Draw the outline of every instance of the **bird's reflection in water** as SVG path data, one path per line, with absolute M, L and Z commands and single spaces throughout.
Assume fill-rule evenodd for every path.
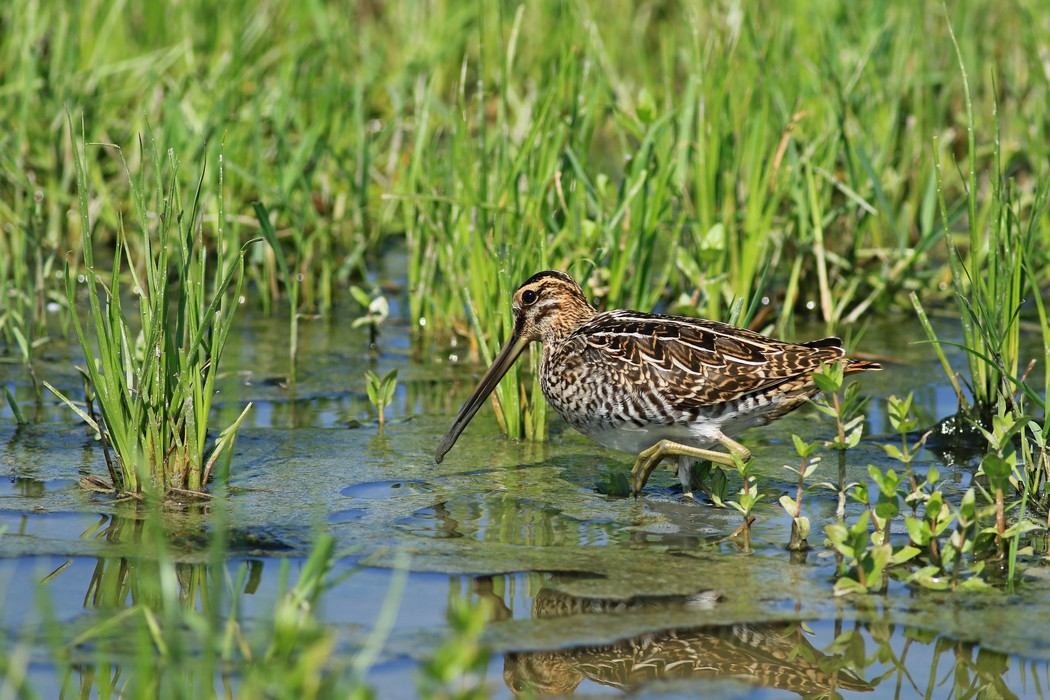
M 570 695 L 584 679 L 626 691 L 656 680 L 723 678 L 794 692 L 804 697 L 835 697 L 839 691 L 870 691 L 872 687 L 847 669 L 835 669 L 837 660 L 811 646 L 797 623 L 775 623 L 679 628 L 655 631 L 611 643 L 550 651 L 506 653 L 504 664 L 504 681 L 515 694 Z M 696 595 L 636 598 L 627 601 L 580 598 L 543 588 L 534 598 L 533 615 L 538 618 L 551 618 L 580 614 L 611 614 L 660 609 L 710 607 L 716 603 L 718 595 L 707 591 Z

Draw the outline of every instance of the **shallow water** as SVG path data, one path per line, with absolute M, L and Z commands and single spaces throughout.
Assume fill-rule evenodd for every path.
M 682 500 L 676 478 L 660 468 L 639 500 L 603 496 L 595 487 L 604 473 L 628 471 L 632 457 L 601 449 L 553 418 L 550 442 L 538 445 L 503 440 L 490 410 L 481 411 L 441 466 L 433 464 L 432 453 L 480 369 L 441 356 L 412 362 L 405 326 L 388 325 L 377 354 L 368 353 L 366 336 L 341 323 L 307 322 L 302 327 L 300 384 L 285 387 L 284 323 L 246 316 L 238 325 L 223 366 L 252 370 L 227 374 L 221 383 L 216 426 L 231 422 L 249 399 L 255 403 L 237 442 L 230 495 L 221 510 L 231 532 L 226 570 L 247 567 L 241 610 L 249 624 L 272 613 L 284 561 L 294 577 L 318 532 L 332 533 L 343 553 L 334 574 L 350 573 L 323 597 L 322 620 L 339 632 L 340 653 L 350 655 L 367 641 L 398 570 L 409 572 L 393 630 L 367 680 L 385 697 L 414 697 L 417 668 L 447 632 L 447 615 L 452 599 L 486 600 L 491 619 L 483 638 L 494 654 L 482 681 L 495 698 L 521 691 L 607 695 L 636 690 L 640 697 L 789 697 L 839 693 L 845 697 L 962 697 L 981 689 L 1004 698 L 1050 696 L 1050 581 L 1037 561 L 1017 594 L 935 594 L 892 584 L 888 595 L 841 599 L 831 595 L 835 562 L 819 545 L 823 525 L 834 517 L 835 495 L 817 490 L 807 496 L 805 509 L 814 524 L 813 550 L 801 558 L 784 551 L 790 524 L 776 500 L 794 484 L 786 465 L 798 462 L 790 436 L 829 438 L 833 427 L 806 408 L 741 438 L 754 452 L 764 501 L 757 506 L 750 550 L 729 536 L 741 523 L 737 512 Z M 59 622 L 78 628 L 101 616 L 92 594 L 101 576 L 142 556 L 142 541 L 126 507 L 76 486 L 81 475 L 104 473 L 99 447 L 62 406 L 48 398 L 35 406 L 26 374 L 11 364 L 0 366 L 0 376 L 36 423 L 19 429 L 5 404 L 0 411 L 0 619 L 5 648 L 29 650 L 31 683 L 46 697 L 62 688 L 49 659 L 41 591 Z M 928 346 L 911 344 L 919 329 L 898 319 L 870 329 L 860 344 L 867 353 L 900 359 L 883 372 L 859 377 L 870 397 L 864 442 L 848 456 L 849 479 L 865 478 L 867 464 L 885 461 L 885 396 L 911 391 L 930 423 L 954 412 L 955 403 Z M 172 514 L 166 528 L 184 574 L 216 575 L 207 558 L 207 534 L 217 517 Z M 362 373 L 399 369 L 398 393 L 381 432 L 365 396 Z M 70 346 L 52 344 L 37 372 L 71 393 L 78 389 Z M 972 470 L 924 449 L 916 469 L 937 465 L 952 494 L 966 490 Z M 937 330 L 951 341 L 954 324 L 945 320 Z M 829 464 L 813 480 L 832 479 Z

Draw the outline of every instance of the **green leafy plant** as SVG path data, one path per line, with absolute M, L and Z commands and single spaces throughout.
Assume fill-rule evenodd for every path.
M 833 362 L 825 365 L 813 375 L 814 382 L 821 391 L 821 399 L 814 403 L 820 412 L 834 419 L 836 424 L 836 436 L 826 443 L 827 446 L 842 452 L 856 446 L 863 435 L 864 408 L 868 399 L 859 394 L 860 385 L 855 382 L 849 383 L 843 393 L 844 369 L 842 362 Z
M 902 464 L 911 486 L 911 493 L 904 498 L 916 509 L 923 498 L 923 492 L 912 467 L 912 461 L 916 452 L 924 445 L 930 433 L 926 432 L 915 441 L 910 442 L 910 435 L 918 426 L 918 420 L 912 413 L 913 395 L 910 393 L 903 399 L 894 395 L 887 399 L 889 421 L 892 428 L 900 437 L 900 445 L 883 444 L 883 448 L 888 456 Z M 937 479 L 936 467 L 931 467 L 927 475 L 927 483 L 934 484 Z
M 993 509 L 995 523 L 984 531 L 994 535 L 999 556 L 1005 555 L 1008 542 L 1013 539 L 1011 560 L 1016 557 L 1016 537 L 1022 529 L 1029 525 L 1024 518 L 1018 519 L 1012 527 L 1007 527 L 1007 496 L 1023 489 L 1025 467 L 1017 463 L 1017 453 L 1013 445 L 1014 437 L 1023 434 L 1030 421 L 1025 416 L 1017 417 L 1001 403 L 997 412 L 992 418 L 990 429 L 980 428 L 991 449 L 983 458 L 977 474 L 987 479 L 987 491 L 982 487 L 980 481 L 976 482 Z
M 907 562 L 920 552 L 910 545 L 895 550 L 890 537 L 890 522 L 900 513 L 900 480 L 894 470 L 881 470 L 869 464 L 869 475 L 877 489 L 876 502 L 872 507 L 868 485 L 862 482 L 851 485 L 848 489 L 849 496 L 863 506 L 864 510 L 854 523 L 842 522 L 829 524 L 824 528 L 829 542 L 839 557 L 839 571 L 835 586 L 836 594 L 843 594 L 874 591 L 884 591 L 888 582 L 888 567 Z
M 369 369 L 365 374 L 367 394 L 370 402 L 377 410 L 380 429 L 385 424 L 385 409 L 392 401 L 396 390 L 397 380 L 397 370 L 393 369 L 381 378 Z
M 885 527 L 870 531 L 868 526 L 873 514 L 866 509 L 853 524 L 829 523 L 824 529 L 833 548 L 842 558 L 839 576 L 835 584 L 836 595 L 885 590 L 888 580 L 886 573 L 887 567 L 907 562 L 917 553 L 914 548 L 904 547 L 895 552 L 893 546 L 885 539 Z
M 759 493 L 757 479 L 754 473 L 756 460 L 743 460 L 735 453 L 733 453 L 734 467 L 741 479 L 741 487 L 735 499 L 726 500 L 725 503 L 740 513 L 743 523 L 733 535 L 742 534 L 745 552 L 750 550 L 751 526 L 755 519 L 752 512 L 756 504 L 764 498 L 763 494 Z M 715 501 L 721 505 L 721 500 L 716 494 Z
M 837 451 L 838 460 L 838 477 L 837 484 L 823 483 L 838 494 L 837 519 L 841 522 L 845 516 L 845 503 L 850 484 L 846 484 L 846 451 L 858 445 L 863 434 L 864 408 L 868 400 L 859 393 L 860 386 L 855 382 L 849 383 L 843 392 L 844 370 L 842 362 L 833 362 L 825 365 L 813 375 L 814 383 L 821 389 L 821 394 L 813 403 L 819 412 L 830 417 L 836 422 L 836 436 L 824 444 Z
M 889 522 L 899 514 L 900 498 L 900 481 L 893 470 L 882 471 L 872 465 L 869 469 L 869 474 L 878 491 L 875 507 L 871 506 L 868 485 L 859 482 L 849 488 L 849 495 L 865 508 L 857 520 L 851 523 L 842 521 L 825 525 L 825 531 L 829 543 L 839 557 L 839 569 L 835 587 L 836 595 L 885 590 L 888 582 L 888 568 L 906 563 L 919 554 L 919 550 L 911 545 L 895 547 L 891 541 Z
M 808 548 L 807 538 L 810 532 L 810 522 L 808 517 L 802 515 L 802 507 L 805 490 L 805 480 L 815 472 L 821 458 L 813 456 L 819 447 L 819 442 L 807 443 L 796 435 L 792 435 L 794 444 L 801 463 L 798 469 L 785 464 L 785 468 L 797 475 L 798 479 L 796 493 L 794 498 L 786 494 L 779 499 L 780 504 L 792 519 L 792 526 L 788 549 L 792 551 L 802 551 Z
M 941 476 L 936 466 L 929 465 L 921 477 L 912 466 L 914 455 L 926 438 L 926 434 L 912 442 L 917 420 L 912 412 L 912 395 L 905 398 L 890 397 L 888 402 L 890 421 L 900 437 L 900 443 L 884 445 L 887 455 L 903 466 L 903 471 L 869 465 L 868 476 L 876 488 L 875 501 L 871 502 L 867 483 L 850 484 L 849 495 L 864 507 L 864 529 L 856 521 L 828 530 L 829 541 L 844 560 L 836 589 L 843 592 L 880 589 L 873 585 L 869 575 L 874 572 L 892 575 L 910 584 L 934 590 L 984 590 L 991 586 L 984 573 L 989 558 L 1003 558 L 1007 544 L 1012 548 L 1007 583 L 1012 586 L 1020 537 L 1038 527 L 1021 514 L 1008 524 L 1009 499 L 1025 470 L 1014 466 L 1015 455 L 1008 450 L 1013 438 L 1029 426 L 1009 420 L 1004 407 L 993 420 L 993 426 L 986 436 L 990 444 L 998 445 L 1000 450 L 990 452 L 982 461 L 974 486 L 966 491 L 957 506 L 950 503 L 942 490 Z M 892 542 L 892 523 L 901 517 L 908 536 L 907 544 Z M 911 506 L 911 514 L 901 514 L 904 503 Z M 861 530 L 871 529 L 867 540 L 861 537 Z M 977 502 L 977 493 L 982 494 L 984 507 Z

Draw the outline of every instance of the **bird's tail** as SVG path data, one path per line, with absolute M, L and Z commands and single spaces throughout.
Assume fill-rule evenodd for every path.
M 877 371 L 882 370 L 882 365 L 877 362 L 847 358 L 845 359 L 844 374 L 867 371 Z

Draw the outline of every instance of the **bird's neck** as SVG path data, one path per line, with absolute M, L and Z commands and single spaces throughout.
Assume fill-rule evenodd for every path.
M 598 313 L 588 302 L 582 302 L 562 309 L 559 315 L 558 322 L 552 326 L 543 341 L 545 345 L 554 346 L 559 345 L 569 338 L 580 326 L 593 318 Z

